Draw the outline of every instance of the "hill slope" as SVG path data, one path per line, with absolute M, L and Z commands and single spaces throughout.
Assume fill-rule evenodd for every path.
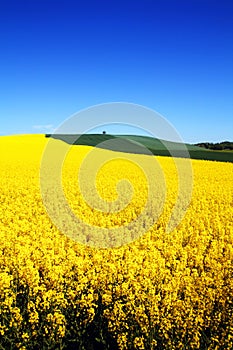
M 131 135 L 120 135 L 98 134 L 85 134 L 81 135 L 63 134 L 46 134 L 45 137 L 51 137 L 69 143 L 69 144 L 95 146 L 100 148 L 123 152 L 148 154 L 148 150 L 154 155 L 167 156 L 171 156 L 170 151 L 172 152 L 172 156 L 179 157 L 187 157 L 187 152 L 185 152 L 183 144 L 162 140 L 147 136 Z M 233 152 L 223 151 L 216 151 L 189 144 L 185 144 L 186 147 L 191 159 L 198 159 L 219 161 L 228 162 L 233 162 Z

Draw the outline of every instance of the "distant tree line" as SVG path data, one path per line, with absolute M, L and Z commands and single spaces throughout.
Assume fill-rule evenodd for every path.
M 225 141 L 224 142 L 216 143 L 210 143 L 208 142 L 198 143 L 194 145 L 197 146 L 202 147 L 206 149 L 219 150 L 233 150 L 233 142 Z

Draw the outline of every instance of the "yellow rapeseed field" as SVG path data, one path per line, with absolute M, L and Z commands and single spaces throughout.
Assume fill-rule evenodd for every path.
M 84 193 L 78 185 L 78 172 L 84 158 L 93 148 L 86 146 L 73 146 L 66 158 L 62 175 L 63 190 L 70 207 L 75 215 L 91 226 L 101 228 L 127 227 L 129 237 L 128 244 L 120 245 L 122 232 L 117 236 L 112 237 L 113 247 L 103 249 L 95 246 L 91 232 L 80 232 L 80 242 L 59 231 L 48 214 L 42 200 L 40 185 L 40 169 L 43 152 L 48 140 L 42 135 L 0 136 L 0 202 L 0 349 L 149 349 L 233 349 L 233 164 L 193 160 L 193 190 L 191 202 L 182 221 L 172 232 L 167 232 L 166 227 L 177 198 L 178 182 L 176 168 L 171 158 L 155 157 L 164 176 L 155 179 L 158 193 L 158 203 L 163 203 L 162 210 L 153 226 L 145 234 L 139 235 L 135 228 L 130 231 L 128 224 L 143 212 L 149 190 L 144 172 L 133 161 L 140 158 L 145 167 L 150 163 L 150 156 L 134 155 L 128 161 L 119 154 L 117 159 L 104 163 L 100 169 L 94 185 L 90 181 L 92 174 L 84 169 Z M 100 208 L 93 209 L 88 200 L 92 198 L 95 188 L 105 204 Z M 126 179 L 121 188 L 121 196 L 118 197 L 116 184 L 122 179 Z M 98 149 L 96 153 L 100 159 L 112 151 Z M 63 141 L 54 140 L 58 153 Z M 161 189 L 165 182 L 166 188 L 165 199 Z M 185 167 L 187 160 L 181 159 L 181 165 Z M 100 244 L 107 238 L 100 235 Z

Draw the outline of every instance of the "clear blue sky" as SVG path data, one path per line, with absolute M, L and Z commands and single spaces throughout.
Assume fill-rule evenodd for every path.
M 171 122 L 186 142 L 233 140 L 233 0 L 131 0 L 94 1 L 48 0 L 5 0 L 0 2 L 0 134 L 37 133 L 44 133 L 57 126 L 64 120 L 79 110 L 100 103 L 118 101 L 130 102 L 144 105 L 157 111 Z

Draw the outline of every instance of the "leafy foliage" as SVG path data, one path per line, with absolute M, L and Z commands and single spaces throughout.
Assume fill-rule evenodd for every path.
M 196 146 L 202 147 L 206 149 L 217 150 L 233 150 L 233 142 L 225 141 L 224 142 L 216 143 L 211 143 L 207 142 L 201 143 L 197 143 Z

